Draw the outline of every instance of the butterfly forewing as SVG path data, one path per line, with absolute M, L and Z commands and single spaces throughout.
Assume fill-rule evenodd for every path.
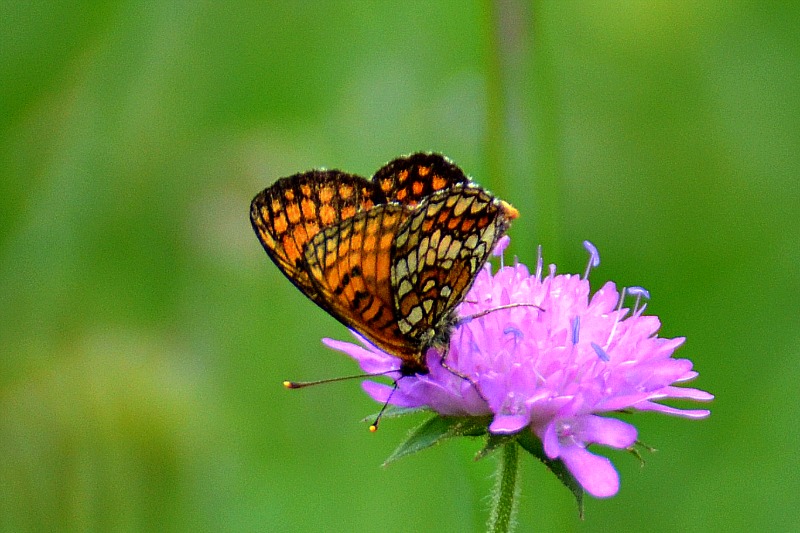
M 375 173 L 372 180 L 386 196 L 388 201 L 394 201 L 407 205 L 415 205 L 433 193 L 461 184 L 466 184 L 470 182 L 461 169 L 440 154 L 416 153 L 409 156 L 396 159 L 385 165 Z
M 506 231 L 517 211 L 478 187 L 460 185 L 426 198 L 399 230 L 395 243 L 392 267 L 393 298 L 400 332 L 423 343 L 442 333 L 441 329 L 447 327 L 452 311 L 470 288 L 479 269 L 483 266 L 497 241 Z
M 337 224 L 376 204 L 385 202 L 385 197 L 375 184 L 363 178 L 337 171 L 312 171 L 281 179 L 257 195 L 251 203 L 251 222 L 258 237 L 269 256 L 286 276 L 292 282 L 311 299 L 327 310 L 324 300 L 321 300 L 309 278 L 305 268 L 304 248 L 323 229 Z

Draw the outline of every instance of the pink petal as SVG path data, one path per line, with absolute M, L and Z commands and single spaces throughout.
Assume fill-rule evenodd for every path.
M 612 463 L 608 458 L 596 455 L 579 446 L 563 447 L 560 453 L 560 458 L 583 488 L 590 494 L 599 498 L 613 497 L 619 490 L 619 476 Z
M 489 432 L 497 434 L 510 434 L 519 431 L 529 423 L 529 417 L 524 415 L 496 415 L 489 427 Z
M 589 415 L 582 418 L 580 422 L 580 433 L 579 437 L 583 442 L 600 444 L 616 448 L 627 448 L 635 443 L 637 436 L 637 431 L 634 426 L 618 419 Z
M 714 399 L 714 395 L 702 390 L 692 388 L 676 387 L 665 387 L 669 398 L 691 399 L 697 401 L 709 401 Z
M 382 404 L 386 402 L 391 393 L 391 404 L 401 407 L 419 407 L 424 406 L 416 400 L 405 395 L 402 391 L 398 390 L 392 394 L 393 387 L 388 385 L 367 380 L 362 383 L 362 388 L 377 402 Z
M 684 410 L 649 401 L 637 404 L 636 409 L 643 411 L 653 411 L 680 417 L 692 419 L 698 419 L 705 418 L 710 415 L 710 410 Z
M 375 352 L 358 345 L 351 343 L 328 338 L 322 338 L 323 344 L 335 350 L 340 351 L 350 356 L 356 360 L 363 371 L 369 374 L 384 372 L 388 370 L 399 370 L 400 360 L 382 352 Z
M 552 459 L 558 458 L 562 451 L 557 432 L 555 423 L 551 422 L 544 428 L 544 434 L 538 434 L 542 441 L 544 451 L 547 456 Z

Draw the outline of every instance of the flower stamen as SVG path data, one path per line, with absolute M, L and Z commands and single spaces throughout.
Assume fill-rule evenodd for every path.
M 541 276 L 543 268 L 542 244 L 537 246 L 537 258 L 536 263 L 535 278 L 541 281 Z
M 638 286 L 633 286 L 623 291 L 623 298 L 626 293 L 636 297 L 635 303 L 633 311 L 633 315 L 636 316 L 640 315 L 644 310 L 646 308 L 646 304 L 643 304 L 641 308 L 638 307 L 642 298 L 646 300 L 650 300 L 650 294 L 647 290 L 642 287 Z
M 579 341 L 580 325 L 580 316 L 575 316 L 572 321 L 571 336 L 572 344 L 577 345 Z
M 557 426 L 556 432 L 560 445 L 565 446 L 579 445 L 582 446 L 582 443 L 576 438 L 576 434 L 570 422 L 562 421 Z
M 606 351 L 602 347 L 592 341 L 590 344 L 599 358 L 603 361 L 606 362 L 610 361 L 610 357 Z
M 617 326 L 620 321 L 627 314 L 626 312 L 624 316 L 621 312 L 624 304 L 624 300 L 627 288 L 623 287 L 619 294 L 617 305 L 615 309 L 615 319 L 606 342 L 606 347 L 610 346 L 610 344 L 616 332 Z
M 500 263 L 501 270 L 504 266 L 504 252 L 510 243 L 510 237 L 505 235 L 499 239 L 492 252 L 492 256 L 499 257 Z
M 583 279 L 588 279 L 591 268 L 599 266 L 600 262 L 599 252 L 595 246 L 589 241 L 585 240 L 583 243 L 584 248 L 589 252 L 590 257 L 584 274 Z
M 524 333 L 518 328 L 513 326 L 508 326 L 502 331 L 506 335 L 511 334 L 514 339 L 515 345 L 519 343 L 524 337 Z

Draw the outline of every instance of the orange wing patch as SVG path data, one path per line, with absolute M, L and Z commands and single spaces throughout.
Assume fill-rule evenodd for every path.
M 360 213 L 336 226 L 326 228 L 315 237 L 307 248 L 305 256 L 307 271 L 318 293 L 326 302 L 334 316 L 351 328 L 356 330 L 380 348 L 401 358 L 410 358 L 416 353 L 416 347 L 410 345 L 400 332 L 394 313 L 391 279 L 391 257 L 393 238 L 400 226 L 410 215 L 408 208 L 395 204 L 384 204 Z
M 325 227 L 337 224 L 361 211 L 371 208 L 376 203 L 385 201 L 383 195 L 374 184 L 362 178 L 336 171 L 313 171 L 281 179 L 255 197 L 251 204 L 251 222 L 255 231 L 266 251 L 283 273 L 302 291 L 317 303 L 321 302 L 305 270 L 303 252 L 308 243 Z
M 459 168 L 442 155 L 436 154 L 418 153 L 407 157 L 395 159 L 377 171 L 372 180 L 386 196 L 388 201 L 395 201 L 412 206 L 417 204 L 426 197 L 434 193 L 459 184 L 466 184 L 470 181 Z

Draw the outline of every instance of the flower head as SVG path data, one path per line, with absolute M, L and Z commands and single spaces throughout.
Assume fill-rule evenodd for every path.
M 540 258 L 533 276 L 525 265 L 503 266 L 494 274 L 488 264 L 476 277 L 475 283 L 458 310 L 459 321 L 452 334 L 445 369 L 441 363 L 442 354 L 431 348 L 426 355 L 430 373 L 397 379 L 397 389 L 381 383 L 366 381 L 362 387 L 377 401 L 404 407 L 427 407 L 444 416 L 491 416 L 490 434 L 508 434 L 529 430 L 540 440 L 547 458 L 561 460 L 585 490 L 596 497 L 613 496 L 619 489 L 618 474 L 609 460 L 586 449 L 590 443 L 625 449 L 636 443 L 637 433 L 635 426 L 603 414 L 623 410 L 653 411 L 689 418 L 708 417 L 709 410 L 681 410 L 658 402 L 665 399 L 711 400 L 713 395 L 697 389 L 674 386 L 697 377 L 690 360 L 671 357 L 685 338 L 666 339 L 656 336 L 661 323 L 656 316 L 645 315 L 641 299 L 650 295 L 641 287 L 621 291 L 610 281 L 592 295 L 587 277 L 591 267 L 599 264 L 599 256 L 591 243 L 585 243 L 592 257 L 585 275 L 557 274 L 553 264 L 544 276 Z M 359 337 L 361 345 L 326 339 L 325 344 L 355 358 L 366 373 L 377 373 L 400 369 L 400 361 Z M 486 311 L 514 303 L 530 305 Z M 624 307 L 626 301 L 633 301 L 633 308 Z

